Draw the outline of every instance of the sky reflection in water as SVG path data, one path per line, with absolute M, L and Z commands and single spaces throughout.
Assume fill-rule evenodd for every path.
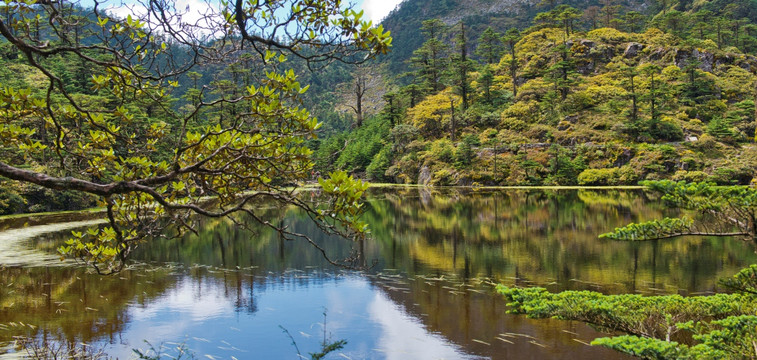
M 118 337 L 121 344 L 110 345 L 108 352 L 120 358 L 129 358 L 132 347 L 143 339 L 154 339 L 152 344 L 182 342 L 199 357 L 211 356 L 216 359 L 245 358 L 273 359 L 286 357 L 295 358 L 297 351 L 279 325 L 289 331 L 303 355 L 318 351 L 323 337 L 324 309 L 326 313 L 326 336 L 332 340 L 344 339 L 348 341 L 344 349 L 337 353 L 352 359 L 474 359 L 456 345 L 448 343 L 441 335 L 428 332 L 420 320 L 408 315 L 401 306 L 395 303 L 364 277 L 356 275 L 319 275 L 295 278 L 293 276 L 268 278 L 263 282 L 256 280 L 244 284 L 247 306 L 242 309 L 235 299 L 231 299 L 223 283 L 206 277 L 201 282 L 186 275 L 161 296 L 144 305 L 134 304 L 129 309 L 130 326 Z M 252 276 L 245 275 L 249 282 Z

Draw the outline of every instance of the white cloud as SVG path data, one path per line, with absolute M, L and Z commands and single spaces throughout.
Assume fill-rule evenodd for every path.
M 402 0 L 364 0 L 362 7 L 365 13 L 366 17 L 373 21 L 374 24 L 377 24 L 393 10 Z

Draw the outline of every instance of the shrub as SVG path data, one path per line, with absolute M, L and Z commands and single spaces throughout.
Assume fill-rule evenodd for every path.
M 752 170 L 748 168 L 717 167 L 709 180 L 720 185 L 749 185 L 754 176 Z
M 681 128 L 671 119 L 664 118 L 661 120 L 654 121 L 650 120 L 648 122 L 648 131 L 650 136 L 654 139 L 661 141 L 679 141 L 683 139 L 683 132 Z
M 25 202 L 23 198 L 17 193 L 13 189 L 2 187 L 0 187 L 0 215 L 5 215 L 23 212 L 25 208 Z
M 695 182 L 703 182 L 707 180 L 709 176 L 708 174 L 702 171 L 693 171 L 679 170 L 673 175 L 672 180 L 676 181 Z
M 631 41 L 631 37 L 630 34 L 622 32 L 613 28 L 600 28 L 588 32 L 586 38 L 602 42 L 618 44 L 624 42 Z
M 459 144 L 455 153 L 455 162 L 457 166 L 461 168 L 466 167 L 470 165 L 473 159 L 474 155 L 472 147 L 480 144 L 479 140 L 477 136 L 472 134 L 466 136 L 460 144 Z
M 386 174 L 387 170 L 391 165 L 392 160 L 391 153 L 391 147 L 388 145 L 381 149 L 373 158 L 371 162 L 366 169 L 366 171 L 370 179 L 383 182 L 389 180 Z
M 618 177 L 619 172 L 619 168 L 608 168 L 604 169 L 587 169 L 581 172 L 578 176 L 577 180 L 579 185 L 593 185 L 598 186 L 615 185 Z
M 431 185 L 442 186 L 451 186 L 456 184 L 455 177 L 455 172 L 447 169 L 442 169 L 435 172 L 431 181 Z
M 502 116 L 503 122 L 507 119 L 516 119 L 522 122 L 532 123 L 537 121 L 540 114 L 540 110 L 539 103 L 535 101 L 531 100 L 526 102 L 519 102 L 514 104 L 510 106 L 502 112 Z
M 431 159 L 442 162 L 447 163 L 452 163 L 454 160 L 454 149 L 453 145 L 451 141 L 447 139 L 440 139 L 432 142 L 429 150 Z

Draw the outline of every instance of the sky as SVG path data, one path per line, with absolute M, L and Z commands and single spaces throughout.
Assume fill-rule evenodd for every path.
M 364 14 L 365 17 L 373 21 L 374 25 L 378 24 L 381 20 L 391 12 L 402 0 L 360 0 L 356 2 L 357 7 L 363 9 L 365 13 Z

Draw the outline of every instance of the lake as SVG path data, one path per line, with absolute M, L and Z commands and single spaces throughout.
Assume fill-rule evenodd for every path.
M 133 358 L 133 349 L 162 348 L 164 353 L 175 356 L 179 345 L 201 359 L 294 359 L 319 351 L 322 340 L 346 340 L 345 347 L 328 355 L 329 359 L 578 359 L 621 358 L 618 353 L 586 344 L 602 334 L 579 322 L 528 319 L 524 316 L 506 314 L 506 301 L 492 291 L 495 284 L 545 287 L 550 290 L 585 289 L 611 294 L 622 293 L 698 295 L 720 291 L 717 281 L 757 261 L 753 244 L 733 238 L 687 238 L 633 243 L 599 239 L 598 235 L 623 224 L 674 215 L 642 190 L 541 190 L 441 189 L 396 187 L 370 189 L 364 219 L 371 225 L 372 239 L 354 243 L 324 235 L 298 211 L 283 209 L 262 209 L 293 230 L 310 235 L 335 258 L 357 253 L 369 270 L 359 272 L 334 268 L 307 242 L 282 240 L 277 234 L 262 228 L 243 229 L 230 220 L 205 220 L 199 234 L 148 242 L 137 250 L 133 267 L 114 276 L 98 276 L 71 262 L 60 262 L 54 250 L 73 230 L 98 223 L 96 214 L 0 219 L 0 358 L 16 358 L 27 352 L 13 343 L 16 336 L 27 336 L 55 347 L 79 344 L 121 359 Z

